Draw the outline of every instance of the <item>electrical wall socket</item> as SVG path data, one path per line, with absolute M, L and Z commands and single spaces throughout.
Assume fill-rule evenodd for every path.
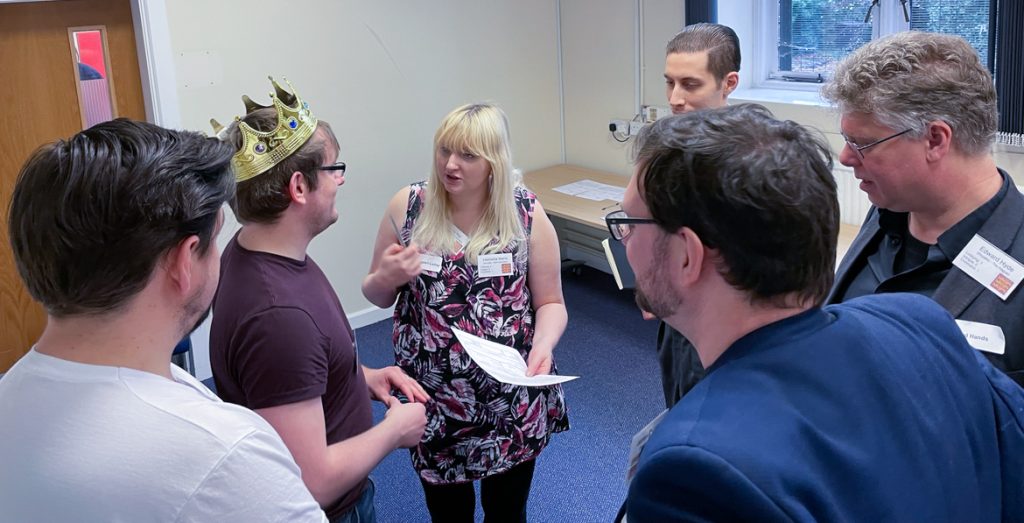
M 629 126 L 627 120 L 616 119 L 610 121 L 609 127 L 609 131 L 621 134 L 627 134 L 629 130 Z
M 629 123 L 629 135 L 632 136 L 639 134 L 644 124 L 643 122 L 636 122 L 634 121 Z
M 646 105 L 642 107 L 642 111 L 641 113 L 645 122 L 650 123 L 664 117 L 672 115 L 670 108 L 665 106 Z

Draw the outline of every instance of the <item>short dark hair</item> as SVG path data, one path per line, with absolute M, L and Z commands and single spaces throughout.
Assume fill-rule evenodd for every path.
M 666 49 L 666 55 L 677 53 L 691 53 L 708 51 L 708 69 L 719 83 L 731 72 L 739 72 L 741 63 L 740 42 L 735 32 L 729 27 L 724 25 L 711 23 L 696 23 L 685 27 L 670 40 Z
M 229 202 L 240 222 L 274 223 L 289 206 L 291 201 L 286 189 L 294 172 L 301 172 L 310 190 L 316 190 L 318 186 L 318 172 L 323 163 L 328 142 L 338 149 L 338 141 L 329 123 L 323 120 L 318 120 L 317 131 L 322 131 L 328 140 L 320 140 L 316 132 L 297 150 L 265 172 L 253 178 L 238 183 L 235 197 Z M 263 108 L 249 113 L 240 120 L 257 131 L 266 132 L 274 130 L 279 122 L 276 108 Z M 236 151 L 242 148 L 242 137 L 238 121 L 228 129 L 226 141 L 234 147 Z
M 99 314 L 117 309 L 145 287 L 159 258 L 183 240 L 196 234 L 202 255 L 211 247 L 219 210 L 235 190 L 230 164 L 233 149 L 217 140 L 194 132 L 168 130 L 152 124 L 122 118 L 99 124 L 70 137 L 38 148 L 22 167 L 14 190 L 8 216 L 9 236 L 17 268 L 31 295 L 56 317 L 85 314 Z
M 638 175 L 643 183 L 641 194 L 656 222 L 666 231 L 674 232 L 685 226 L 693 230 L 707 246 L 718 250 L 722 258 L 718 270 L 731 286 L 750 292 L 754 300 L 789 306 L 785 300 L 795 293 L 800 303 L 821 303 L 832 285 L 839 220 L 838 202 L 829 148 L 823 137 L 794 122 L 776 120 L 765 107 L 754 104 L 742 104 L 723 108 L 701 110 L 662 119 L 647 127 L 639 134 L 634 151 Z

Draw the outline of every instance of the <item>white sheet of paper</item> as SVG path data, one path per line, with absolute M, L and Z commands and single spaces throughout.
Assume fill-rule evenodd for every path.
M 577 378 L 577 376 L 547 375 L 526 376 L 527 364 L 515 349 L 487 340 L 452 327 L 452 331 L 475 363 L 491 376 L 503 383 L 526 386 L 546 386 L 566 382 Z
M 587 179 L 560 186 L 553 189 L 557 192 L 596 201 L 610 200 L 618 202 L 621 202 L 624 196 L 625 188 L 606 184 Z

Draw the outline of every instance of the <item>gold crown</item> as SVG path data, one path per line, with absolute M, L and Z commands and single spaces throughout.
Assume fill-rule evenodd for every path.
M 243 139 L 242 147 L 231 158 L 237 182 L 242 182 L 253 178 L 265 172 L 298 150 L 314 133 L 318 120 L 310 111 L 307 103 L 300 99 L 291 83 L 285 80 L 291 90 L 291 94 L 284 90 L 272 77 L 268 77 L 274 86 L 275 93 L 270 93 L 273 106 L 263 106 L 253 101 L 246 95 L 241 96 L 248 115 L 256 110 L 274 107 L 277 112 L 277 127 L 269 132 L 258 131 L 241 121 L 240 117 L 235 118 Z M 225 128 L 214 119 L 209 120 L 218 138 L 223 138 Z

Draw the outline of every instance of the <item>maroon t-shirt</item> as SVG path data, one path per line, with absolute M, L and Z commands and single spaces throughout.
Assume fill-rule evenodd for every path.
M 224 250 L 221 262 L 221 280 L 214 304 L 210 341 L 210 357 L 217 393 L 225 401 L 256 409 L 285 405 L 319 397 L 324 409 L 327 444 L 333 444 L 364 432 L 373 425 L 369 394 L 353 342 L 353 332 L 337 296 L 324 274 L 311 258 L 301 261 L 263 252 L 249 251 L 237 244 L 237 234 Z M 349 510 L 364 490 L 365 480 L 324 509 L 331 519 Z

